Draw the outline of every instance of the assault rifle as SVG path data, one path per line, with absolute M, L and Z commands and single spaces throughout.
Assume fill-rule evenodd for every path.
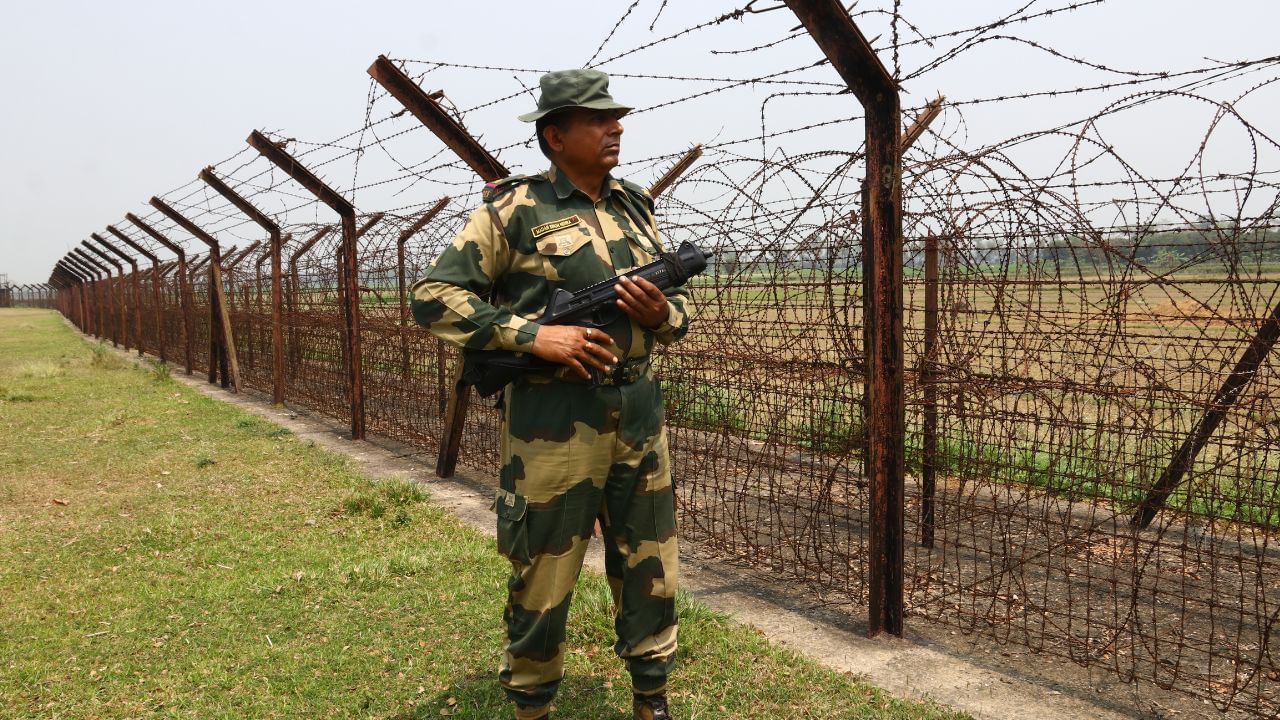
M 618 317 L 617 286 L 622 277 L 644 278 L 663 291 L 682 285 L 705 270 L 710 256 L 691 242 L 683 242 L 675 252 L 660 253 L 657 259 L 621 275 L 572 293 L 563 289 L 554 289 L 545 313 L 534 321 L 543 325 L 575 325 L 601 329 Z M 460 442 L 471 386 L 483 397 L 491 396 L 525 373 L 554 370 L 560 366 L 527 353 L 499 350 L 482 351 L 466 350 L 455 381 L 455 387 L 446 410 L 445 425 L 436 472 L 442 477 L 452 476 Z M 587 366 L 594 382 L 599 382 L 603 376 L 595 368 Z
M 617 285 L 622 277 L 644 278 L 663 291 L 682 285 L 706 268 L 708 255 L 691 243 L 685 242 L 674 252 L 661 253 L 657 259 L 617 277 L 596 284 L 574 293 L 559 288 L 553 291 L 546 312 L 534 321 L 542 325 L 576 325 L 602 329 L 618 317 L 617 298 Z M 526 372 L 554 369 L 558 364 L 524 353 L 502 350 L 486 351 L 464 351 L 464 366 L 461 378 L 461 384 L 473 385 L 482 397 L 491 396 Z M 597 383 L 601 378 L 597 369 L 587 365 Z

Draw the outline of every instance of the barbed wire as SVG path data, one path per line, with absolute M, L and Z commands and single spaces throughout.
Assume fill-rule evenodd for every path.
M 905 571 L 911 618 L 1111 671 L 1258 718 L 1280 712 L 1280 669 L 1268 652 L 1279 557 L 1272 544 L 1280 513 L 1280 364 L 1259 363 L 1150 530 L 1134 530 L 1127 521 L 1207 413 L 1280 299 L 1280 152 L 1273 116 L 1280 56 L 1203 62 L 1192 68 L 1131 68 L 1057 48 L 1047 28 L 1070 13 L 1105 10 L 1105 1 L 1026 3 L 983 22 L 970 11 L 959 27 L 935 28 L 911 21 L 912 4 L 886 0 L 850 7 L 901 86 L 922 86 L 981 49 L 1071 70 L 1044 74 L 1035 88 L 950 91 L 939 116 L 902 155 L 903 263 L 908 531 L 933 543 L 907 549 Z M 659 356 L 680 490 L 681 529 L 696 546 L 797 583 L 822 602 L 849 609 L 866 600 L 865 357 L 862 332 L 862 113 L 834 72 L 774 2 L 705 10 L 697 23 L 653 32 L 671 21 L 666 2 L 635 0 L 606 28 L 587 62 L 652 93 L 636 121 L 673 128 L 643 142 L 625 169 L 634 181 L 649 182 L 698 142 L 703 158 L 656 199 L 665 242 L 693 241 L 716 254 L 707 274 L 692 284 L 700 327 Z M 360 126 L 329 141 L 264 130 L 348 199 L 360 198 L 359 283 L 370 427 L 428 449 L 438 443 L 444 378 L 455 356 L 404 317 L 398 283 L 419 277 L 477 204 L 482 181 L 373 81 Z M 293 239 L 282 264 L 290 400 L 346 419 L 337 231 L 302 252 L 303 241 L 337 222 L 331 210 L 249 148 L 211 165 L 234 190 L 276 219 Z M 526 128 L 493 119 L 530 105 L 531 78 L 547 69 L 426 59 L 398 59 L 419 85 L 450 89 L 440 102 L 506 164 L 543 163 Z M 226 272 L 232 323 L 248 386 L 270 387 L 270 278 L 259 251 Z M 263 230 L 198 180 L 158 195 L 228 247 L 264 241 Z M 497 463 L 497 417 L 482 410 L 467 431 L 463 463 L 488 471 Z M 163 321 L 147 346 L 174 354 L 182 336 L 176 284 L 164 285 Z M 194 264 L 208 251 L 149 208 L 137 214 L 187 248 Z M 434 220 L 401 237 L 438 199 L 452 197 Z M 905 89 L 904 126 L 928 107 Z M 140 230 L 116 225 L 155 254 L 170 257 Z

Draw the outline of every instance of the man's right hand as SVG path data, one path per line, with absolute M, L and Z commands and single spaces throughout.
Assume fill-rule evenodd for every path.
M 612 337 L 600 330 L 568 325 L 544 325 L 539 327 L 530 351 L 539 358 L 571 367 L 583 379 L 591 379 L 586 364 L 608 373 L 619 360 L 608 348 L 613 345 Z

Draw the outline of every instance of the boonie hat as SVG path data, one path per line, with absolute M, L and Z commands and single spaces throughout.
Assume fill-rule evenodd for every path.
M 561 110 L 578 107 L 600 110 L 617 110 L 619 118 L 633 108 L 616 103 L 608 91 L 609 76 L 601 71 L 590 69 L 571 69 L 545 73 L 540 80 L 541 94 L 536 111 L 518 116 L 519 121 L 533 122 L 547 115 Z

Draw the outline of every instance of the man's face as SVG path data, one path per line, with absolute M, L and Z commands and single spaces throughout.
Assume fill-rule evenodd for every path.
M 577 108 L 566 111 L 563 127 L 548 126 L 545 137 L 559 165 L 566 169 L 593 174 L 605 174 L 619 164 L 620 142 L 623 127 L 615 111 Z

